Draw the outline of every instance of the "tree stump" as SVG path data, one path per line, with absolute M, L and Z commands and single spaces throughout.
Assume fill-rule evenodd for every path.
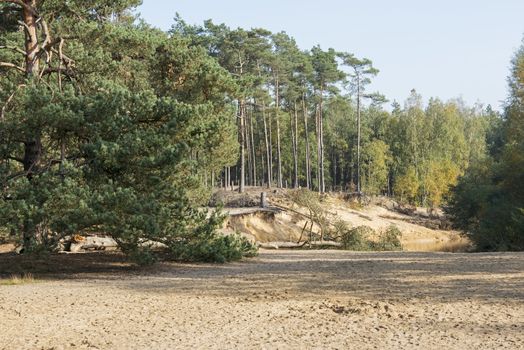
M 268 204 L 267 203 L 267 196 L 266 192 L 262 192 L 260 198 L 260 207 L 263 208 L 267 208 Z

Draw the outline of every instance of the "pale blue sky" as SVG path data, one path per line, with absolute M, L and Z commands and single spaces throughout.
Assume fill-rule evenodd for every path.
M 224 23 L 233 28 L 263 27 L 275 32 L 285 31 L 295 38 L 300 47 L 306 50 L 319 43 L 325 49 L 330 47 L 371 59 L 380 71 L 370 90 L 378 90 L 391 100 L 395 99 L 402 103 L 413 87 L 426 99 L 432 96 L 446 99 L 462 97 L 469 105 L 479 101 L 499 109 L 507 94 L 506 80 L 513 54 L 520 45 L 524 32 L 524 0 L 396 0 L 357 1 L 351 0 L 269 0 L 259 1 L 221 0 L 144 0 L 138 11 L 148 23 L 165 30 L 169 29 L 177 11 L 187 23 L 198 24 L 209 18 L 218 23 Z

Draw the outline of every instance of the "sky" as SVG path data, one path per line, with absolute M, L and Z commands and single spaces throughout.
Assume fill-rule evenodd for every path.
M 261 0 L 257 1 L 223 0 L 143 0 L 143 4 L 137 10 L 148 23 L 164 30 L 169 29 L 177 12 L 189 24 L 202 24 L 204 20 L 211 19 L 216 23 L 225 23 L 232 28 L 265 28 L 275 32 L 285 31 L 294 38 L 302 49 L 308 49 L 318 44 L 324 49 L 331 48 L 371 59 L 380 72 L 368 90 L 381 92 L 391 101 L 395 100 L 403 104 L 413 88 L 426 99 L 437 96 L 443 100 L 461 98 L 470 105 L 479 102 L 499 110 L 507 96 L 507 78 L 512 57 L 521 44 L 524 33 L 524 0 L 359 0 Z

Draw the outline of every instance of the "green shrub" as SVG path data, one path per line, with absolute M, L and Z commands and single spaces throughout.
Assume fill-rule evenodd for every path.
M 374 234 L 374 230 L 367 226 L 359 226 L 354 228 L 346 230 L 342 233 L 341 238 L 342 248 L 348 250 L 362 251 L 366 251 L 371 249 L 371 245 L 369 239 L 370 236 Z
M 373 242 L 373 250 L 380 251 L 398 251 L 402 250 L 402 245 L 400 241 L 402 234 L 396 225 L 391 225 L 384 231 L 380 233 L 378 242 Z
M 7 230 L 0 227 L 0 244 L 2 244 L 9 241 L 9 232 Z
M 184 242 L 180 242 L 171 246 L 171 253 L 173 258 L 177 260 L 184 261 L 214 262 L 223 263 L 242 259 L 244 257 L 252 257 L 257 255 L 258 251 L 257 247 L 249 242 L 246 238 L 238 234 L 223 236 L 217 234 L 213 239 L 198 239 Z
M 385 230 L 379 233 L 378 237 L 378 241 L 372 241 L 371 237 L 376 236 L 376 231 L 367 226 L 360 226 L 350 229 L 345 230 L 340 236 L 340 240 L 342 244 L 342 249 L 358 251 L 395 251 L 402 250 L 402 246 L 400 240 L 402 233 L 396 226 L 392 225 Z

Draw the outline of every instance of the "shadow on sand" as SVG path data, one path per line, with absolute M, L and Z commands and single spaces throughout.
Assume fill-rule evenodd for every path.
M 30 271 L 36 278 L 46 280 L 77 280 L 111 284 L 115 288 L 130 289 L 147 293 L 172 293 L 197 295 L 202 294 L 220 297 L 239 296 L 250 296 L 262 292 L 284 295 L 289 292 L 302 297 L 315 297 L 326 293 L 344 296 L 370 297 L 387 299 L 426 298 L 449 300 L 474 298 L 493 301 L 514 300 L 524 300 L 524 253 L 493 253 L 471 254 L 389 252 L 383 253 L 363 253 L 340 251 L 262 251 L 259 257 L 241 262 L 222 265 L 206 264 L 182 264 L 163 262 L 149 268 L 139 268 L 127 262 L 121 253 L 102 253 L 67 255 L 52 255 L 47 259 L 38 260 L 12 254 L 0 254 L 0 277 Z

